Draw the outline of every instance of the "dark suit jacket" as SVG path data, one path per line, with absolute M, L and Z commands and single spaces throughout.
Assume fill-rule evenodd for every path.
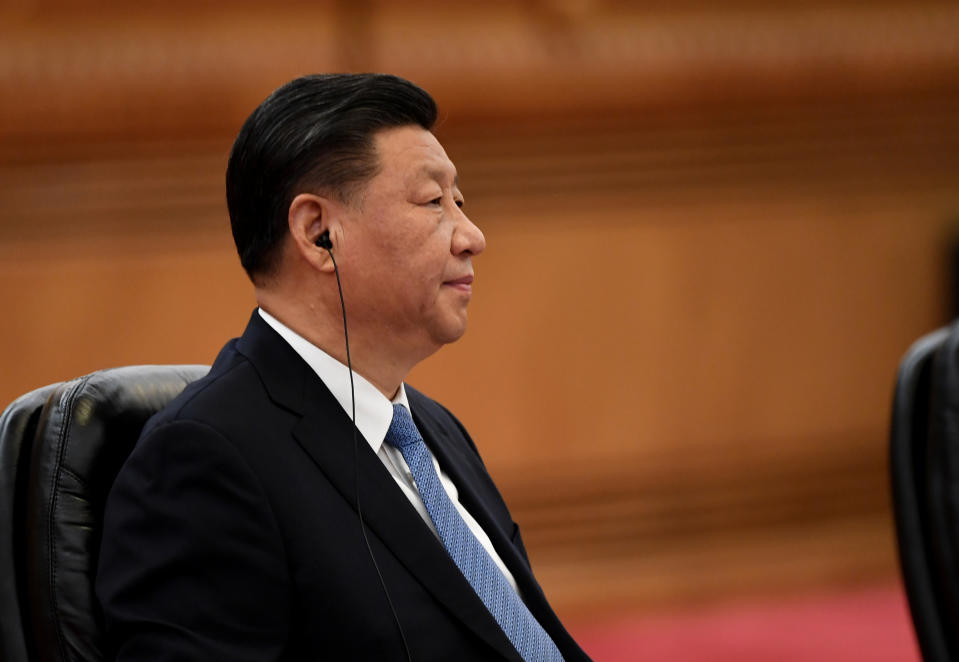
M 352 422 L 309 366 L 255 312 L 242 338 L 227 343 L 207 376 L 195 383 L 148 423 L 134 451 L 121 470 L 108 500 L 96 589 L 107 623 L 108 645 L 123 660 L 263 661 L 268 660 L 406 660 L 401 637 L 363 538 L 357 514 L 357 489 L 371 547 L 414 661 L 521 660 L 497 624 L 361 436 L 354 451 Z M 488 534 L 516 580 L 527 605 L 569 661 L 588 659 L 561 625 L 532 574 L 518 530 L 464 428 L 445 408 L 414 390 L 407 389 L 414 420 L 435 456 L 459 489 L 462 502 Z

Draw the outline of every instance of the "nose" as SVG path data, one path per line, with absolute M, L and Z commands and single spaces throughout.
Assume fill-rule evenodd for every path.
M 485 249 L 486 243 L 485 237 L 481 230 L 471 221 L 461 209 L 457 208 L 458 219 L 453 233 L 451 251 L 455 255 L 465 254 L 474 256 L 479 254 Z

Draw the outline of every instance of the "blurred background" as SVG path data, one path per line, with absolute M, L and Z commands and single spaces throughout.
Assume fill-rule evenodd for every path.
M 442 109 L 438 135 L 458 167 L 469 215 L 486 233 L 488 249 L 479 259 L 468 335 L 421 365 L 408 381 L 449 405 L 469 428 L 521 526 L 538 576 L 557 610 L 597 661 L 639 659 L 918 660 L 898 576 L 886 465 L 889 408 L 896 363 L 911 341 L 954 317 L 953 256 L 959 223 L 959 5 L 953 1 L 545 0 L 464 2 L 360 0 L 163 0 L 4 0 L 0 5 L 0 299 L 4 307 L 0 400 L 99 368 L 138 363 L 210 363 L 225 340 L 240 334 L 255 302 L 235 255 L 224 203 L 223 174 L 231 141 L 248 113 L 273 89 L 296 75 L 322 71 L 384 71 L 407 77 L 432 92 Z

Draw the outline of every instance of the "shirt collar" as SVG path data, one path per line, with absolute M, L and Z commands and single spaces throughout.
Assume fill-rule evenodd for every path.
M 346 366 L 292 330 L 260 307 L 258 313 L 292 348 L 313 370 L 330 391 L 349 417 L 353 419 L 349 372 Z M 388 400 L 374 385 L 356 371 L 352 371 L 354 385 L 356 414 L 354 420 L 355 425 L 375 453 L 379 452 L 392 420 L 394 403 L 410 409 L 403 382 L 392 400 Z

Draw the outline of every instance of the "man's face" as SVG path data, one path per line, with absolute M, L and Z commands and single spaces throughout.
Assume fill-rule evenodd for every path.
M 383 130 L 374 137 L 380 171 L 367 184 L 351 207 L 349 223 L 343 225 L 342 263 L 350 327 L 370 329 L 380 341 L 394 346 L 393 350 L 419 360 L 446 343 L 457 340 L 465 331 L 473 277 L 471 258 L 485 249 L 485 236 L 462 212 L 463 197 L 457 185 L 456 169 L 433 134 L 416 125 Z

